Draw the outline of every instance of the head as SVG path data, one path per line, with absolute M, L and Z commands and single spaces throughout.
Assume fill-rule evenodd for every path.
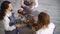
M 1 5 L 0 17 L 0 19 L 4 19 L 3 18 L 5 15 L 6 11 L 11 11 L 12 7 L 11 2 L 7 1 L 3 1 Z
M 25 15 L 27 13 L 22 9 L 24 8 L 22 8 L 18 10 L 18 13 L 22 15 Z
M 12 6 L 11 2 L 7 1 L 3 1 L 1 5 L 1 10 L 7 11 L 5 10 L 11 11 L 12 7 Z
M 40 29 L 44 27 L 44 26 L 47 27 L 48 27 L 48 26 L 50 22 L 50 17 L 47 13 L 41 12 L 40 12 L 38 16 L 37 28 Z
M 22 8 L 18 10 L 18 12 L 19 14 L 23 12 L 23 9 Z

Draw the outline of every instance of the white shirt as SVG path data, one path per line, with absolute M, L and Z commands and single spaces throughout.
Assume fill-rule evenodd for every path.
M 47 26 L 49 27 L 45 29 L 41 29 L 37 31 L 36 30 L 36 34 L 53 34 L 53 33 L 55 26 L 53 23 L 51 23 Z
M 7 31 L 11 31 L 15 29 L 16 29 L 15 25 L 11 26 L 9 26 L 10 21 L 8 17 L 12 15 L 12 13 L 8 14 L 6 14 L 3 21 L 5 30 Z

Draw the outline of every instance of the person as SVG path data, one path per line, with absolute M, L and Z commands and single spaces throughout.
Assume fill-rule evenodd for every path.
M 30 23 L 32 25 L 33 24 L 35 20 L 33 14 L 32 13 L 26 14 L 26 12 L 24 12 L 24 10 L 22 8 L 18 10 L 18 15 L 19 13 L 18 18 L 18 20 L 17 21 L 22 24 L 22 23 L 27 24 L 27 26 L 30 27 L 28 26 Z
M 50 17 L 47 13 L 43 12 L 40 12 L 38 16 L 38 21 L 36 26 L 37 32 L 36 30 L 36 34 L 53 34 L 55 27 L 55 25 L 51 22 L 50 21 Z
M 21 6 L 27 14 L 31 13 L 33 10 L 34 9 L 37 7 L 38 7 L 38 0 L 21 0 Z
M 26 16 L 26 12 L 22 9 L 24 8 L 20 8 L 18 11 L 18 15 L 19 13 L 17 20 L 18 22 L 22 24 L 23 23 L 25 23 L 22 21 L 26 20 L 27 14 Z
M 2 22 L 4 26 L 4 28 L 5 34 L 18 34 L 17 27 L 20 27 L 20 24 L 17 24 L 16 20 L 13 13 L 11 12 L 12 8 L 12 5 L 10 1 L 3 1 L 1 5 L 0 18 L 0 20 L 4 21 Z
M 33 14 L 31 13 L 29 13 L 27 17 L 27 27 L 31 29 L 32 29 L 32 25 L 33 26 L 35 22 L 35 18 Z
M 28 14 L 27 15 L 25 11 L 24 13 L 24 9 L 20 8 L 18 11 L 18 15 L 19 13 L 17 20 L 19 24 L 20 22 L 20 28 L 18 28 L 19 34 L 33 34 L 31 27 L 33 26 L 31 26 L 34 20 L 32 13 Z M 31 25 L 30 26 L 30 24 L 31 24 Z

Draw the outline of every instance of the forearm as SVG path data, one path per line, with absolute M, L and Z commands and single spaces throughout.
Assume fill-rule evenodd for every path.
M 9 20 L 6 16 L 3 21 L 5 30 L 7 31 L 11 31 L 15 29 L 16 29 L 15 25 L 9 26 L 10 21 Z
M 14 31 L 12 30 L 16 29 L 15 25 L 11 26 L 7 26 L 9 27 L 5 26 L 5 30 L 8 31 Z
M 32 8 L 33 9 L 38 7 L 38 0 L 35 0 L 33 5 Z
M 21 6 L 25 7 L 27 5 L 24 4 L 24 0 L 21 0 Z

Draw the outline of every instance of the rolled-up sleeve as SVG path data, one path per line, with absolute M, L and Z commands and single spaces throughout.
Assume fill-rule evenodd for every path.
M 35 0 L 33 5 L 32 8 L 33 9 L 37 7 L 38 7 L 38 0 Z
M 8 18 L 9 17 L 5 17 L 3 21 L 4 22 L 4 26 L 6 31 L 11 31 L 15 29 L 16 29 L 15 25 L 11 26 L 9 26 L 9 22 L 10 22 Z
M 35 0 L 35 7 L 38 7 L 38 0 Z
M 21 0 L 21 6 L 25 7 L 27 5 L 24 4 L 24 0 Z
M 38 7 L 38 0 L 35 0 L 33 5 L 32 8 L 33 9 Z

